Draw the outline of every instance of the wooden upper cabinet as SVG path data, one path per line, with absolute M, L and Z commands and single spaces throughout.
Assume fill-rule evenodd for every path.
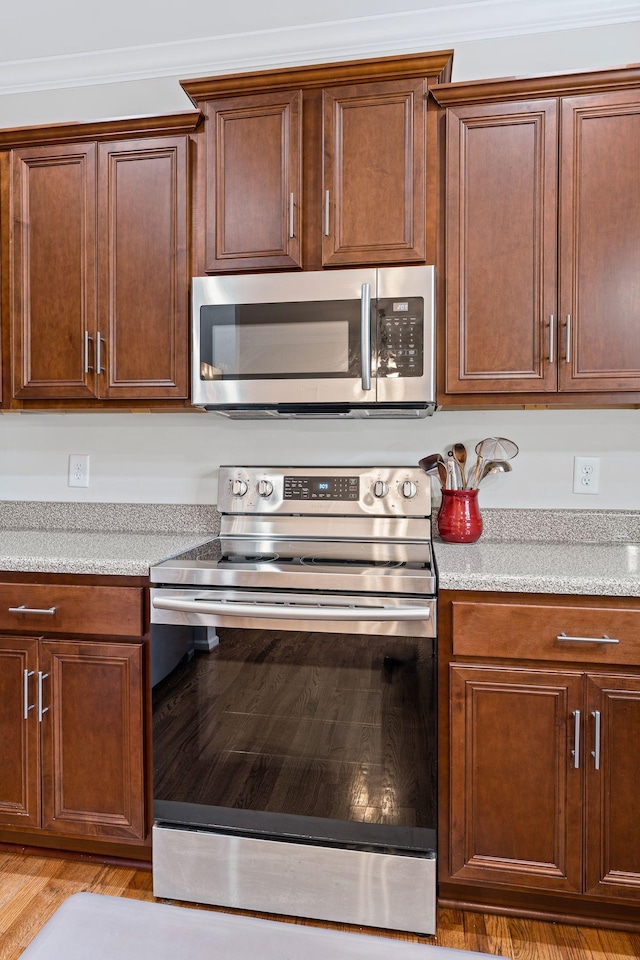
M 2 264 L 9 296 L 2 303 L 4 322 L 10 329 L 12 377 L 10 401 L 55 400 L 168 400 L 188 397 L 189 193 L 189 131 L 194 130 L 201 114 L 191 111 L 185 114 L 109 122 L 0 131 L 0 168 L 12 174 L 0 177 L 2 224 Z M 92 140 L 81 140 L 84 131 Z
M 183 398 L 188 395 L 188 346 L 187 175 L 187 143 L 184 137 L 102 143 L 98 146 L 98 204 L 99 324 L 92 356 L 101 396 L 110 399 Z
M 206 121 L 206 201 L 205 268 L 208 272 L 301 266 L 302 194 L 301 180 L 302 158 L 302 92 L 296 90 L 227 98 L 208 102 L 204 106 Z
M 561 142 L 560 272 L 561 276 L 559 314 L 565 331 L 559 369 L 561 391 L 605 390 L 640 391 L 640 184 L 637 159 L 640 155 L 640 92 L 636 89 L 567 98 L 562 101 Z
M 425 189 L 427 83 L 423 78 L 358 84 L 323 90 L 323 129 L 324 151 L 323 186 L 323 265 L 368 264 L 425 261 L 426 198 Z
M 35 146 L 14 150 L 12 158 L 13 238 L 12 364 L 13 368 L 13 395 L 17 398 L 89 398 L 95 396 L 95 376 L 86 359 L 87 337 L 95 337 L 96 325 L 96 144 L 76 143 L 68 145 Z
M 447 317 L 446 338 L 446 391 L 459 394 L 541 392 L 556 390 L 555 328 L 550 318 L 556 310 L 557 108 L 555 99 L 512 103 L 451 107 L 447 113 L 446 290 Z
M 640 68 L 634 67 L 593 73 L 444 85 L 433 92 L 447 113 L 446 246 L 446 362 L 441 358 L 439 378 L 444 387 L 442 402 L 505 403 L 508 395 L 527 402 L 573 403 L 627 403 L 640 397 L 640 183 L 635 159 L 640 153 Z
M 439 168 L 437 109 L 428 92 L 450 77 L 452 50 L 431 53 L 289 68 L 182 81 L 183 88 L 205 116 L 205 128 L 199 139 L 194 206 L 193 274 L 291 268 L 314 270 L 336 266 L 431 262 L 435 260 Z

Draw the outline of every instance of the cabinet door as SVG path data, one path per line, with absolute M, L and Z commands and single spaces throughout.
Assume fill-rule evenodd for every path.
M 557 109 L 555 99 L 503 104 L 485 104 L 447 109 L 446 247 L 446 392 L 455 394 L 541 392 L 557 390 L 556 341 L 557 157 Z
M 45 712 L 42 724 L 42 825 L 48 832 L 83 836 L 144 839 L 145 834 L 143 756 L 143 657 L 141 644 L 61 641 L 41 641 L 41 671 L 45 674 L 43 699 Z
M 560 360 L 560 388 L 565 391 L 605 390 L 640 391 L 640 192 L 637 158 L 640 154 L 640 92 L 635 89 L 606 94 L 568 98 L 562 102 L 561 165 L 560 316 L 563 326 L 563 348 Z M 567 343 L 567 321 L 569 317 L 569 334 Z
M 36 701 L 37 679 L 37 639 L 1 637 L 0 645 L 0 824 L 18 827 L 39 825 L 40 810 L 39 747 L 39 727 Z
M 425 261 L 426 198 L 425 187 L 426 135 L 426 81 L 419 79 L 367 83 L 329 88 L 323 91 L 323 130 L 324 152 L 323 195 L 324 200 L 323 233 L 323 265 L 407 263 Z
M 205 268 L 207 272 L 293 267 L 301 267 L 301 209 L 302 95 L 300 91 L 284 91 L 275 93 L 247 95 L 207 102 L 204 106 L 206 121 L 206 199 Z
M 579 892 L 582 887 L 582 754 L 576 720 L 580 720 L 582 680 L 579 674 L 451 665 L 451 878 L 502 883 L 517 888 Z M 571 753 L 578 746 L 577 760 Z
M 188 291 L 189 285 L 187 251 L 187 141 L 184 137 L 98 144 L 99 330 L 93 355 L 99 378 L 100 396 L 112 399 L 150 399 L 183 398 L 188 395 Z
M 640 677 L 590 675 L 587 680 L 587 716 L 589 727 L 587 738 L 586 813 L 586 891 L 589 895 L 607 898 L 640 900 L 640 797 L 639 784 L 640 770 L 639 755 L 640 733 Z
M 96 176 L 95 143 L 18 148 L 12 152 L 13 244 L 12 282 L 12 307 L 13 397 L 21 399 L 46 398 L 94 398 L 95 375 L 90 366 L 88 338 L 95 336 L 96 322 Z

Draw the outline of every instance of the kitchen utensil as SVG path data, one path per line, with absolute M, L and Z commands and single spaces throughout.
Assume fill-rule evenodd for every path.
M 444 459 L 440 453 L 433 453 L 435 454 L 427 455 L 418 461 L 418 465 L 426 472 L 430 472 L 437 468 L 437 463 L 444 463 Z
M 496 461 L 508 461 L 515 457 L 519 451 L 518 446 L 512 441 L 506 438 L 494 437 L 489 437 L 481 441 L 476 445 L 475 450 L 477 457 L 473 472 L 467 483 L 467 489 L 472 489 L 477 487 L 480 481 L 484 464 L 487 460 Z
M 436 465 L 438 475 L 440 480 L 441 486 L 443 489 L 446 487 L 447 475 L 447 471 L 446 466 L 443 460 L 439 460 Z
M 453 457 L 449 457 L 446 462 L 446 469 L 447 473 L 446 480 L 446 490 L 460 490 L 462 487 L 462 478 L 459 465 L 457 461 Z
M 497 461 L 489 460 L 484 462 L 484 465 L 478 482 L 479 484 L 488 476 L 492 474 L 512 472 L 512 467 L 510 463 L 506 461 Z
M 461 489 L 464 489 L 466 485 L 466 475 L 465 468 L 467 457 L 467 452 L 463 443 L 455 443 L 452 448 L 448 453 L 448 457 L 453 457 L 459 465 L 461 476 Z

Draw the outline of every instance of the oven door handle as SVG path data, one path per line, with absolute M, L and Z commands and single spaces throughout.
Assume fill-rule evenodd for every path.
M 277 619 L 332 620 L 351 621 L 366 620 L 377 621 L 428 620 L 431 616 L 430 607 L 363 607 L 300 604 L 275 604 L 271 603 L 180 599 L 168 597 L 153 597 L 152 602 L 153 608 L 187 613 L 220 614 L 227 616 L 272 618 Z

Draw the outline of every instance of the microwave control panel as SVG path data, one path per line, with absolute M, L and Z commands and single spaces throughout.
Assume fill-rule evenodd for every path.
M 424 351 L 423 321 L 424 311 L 424 299 L 417 297 L 404 298 L 379 299 L 376 304 L 378 336 L 378 354 L 377 377 L 421 377 L 423 373 Z

